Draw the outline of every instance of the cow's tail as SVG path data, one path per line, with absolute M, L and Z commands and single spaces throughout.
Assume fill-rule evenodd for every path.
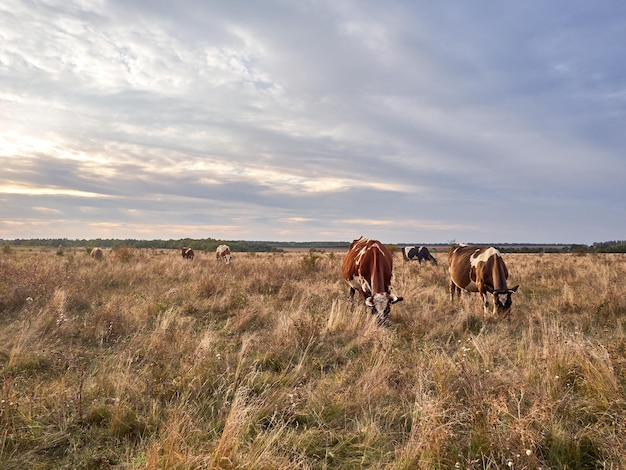
M 406 248 L 408 247 L 403 247 L 401 250 L 403 257 L 406 261 L 409 261 L 409 257 L 407 255 Z

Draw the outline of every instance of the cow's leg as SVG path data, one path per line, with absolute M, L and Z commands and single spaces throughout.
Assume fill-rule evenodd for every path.
M 454 283 L 451 279 L 449 288 L 450 296 L 450 301 L 453 302 L 454 300 L 454 295 L 456 291 L 458 295 L 456 296 L 460 297 L 460 288 L 457 287 L 455 283 Z M 457 290 L 458 288 L 458 292 Z
M 355 288 L 351 287 L 350 288 L 349 298 L 352 300 L 353 300 L 354 294 L 356 290 Z
M 483 304 L 484 312 L 487 316 L 489 313 L 489 307 L 490 305 L 487 292 L 482 285 L 479 288 L 479 293 L 483 300 Z
M 487 294 L 485 293 L 483 294 L 484 304 L 484 312 L 485 314 L 489 314 L 489 310 L 490 305 Z

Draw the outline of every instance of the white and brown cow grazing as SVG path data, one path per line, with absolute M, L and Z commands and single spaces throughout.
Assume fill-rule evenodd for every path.
M 104 253 L 102 249 L 98 247 L 96 247 L 91 250 L 90 255 L 93 259 L 100 261 L 103 259 L 104 255 Z
M 223 260 L 227 266 L 230 262 L 231 257 L 231 253 L 230 249 L 228 245 L 222 245 L 224 244 L 220 245 L 216 248 L 216 259 L 219 260 Z
M 470 292 L 479 292 L 484 300 L 484 312 L 489 313 L 489 304 L 488 293 L 492 294 L 494 299 L 493 314 L 509 315 L 512 302 L 512 294 L 517 291 L 519 285 L 509 289 L 507 285 L 508 271 L 501 254 L 496 248 L 484 246 L 452 245 L 449 252 L 450 292 L 450 300 L 454 300 L 455 290 L 459 296 L 461 289 Z
M 391 292 L 391 280 L 393 267 L 392 254 L 381 242 L 362 237 L 352 242 L 343 261 L 342 270 L 343 277 L 350 287 L 350 298 L 352 299 L 355 291 L 359 291 L 367 306 L 372 309 L 371 313 L 377 315 L 379 323 L 383 324 L 387 321 L 390 311 L 390 305 L 403 300 Z
M 431 262 L 435 265 L 437 265 L 437 261 L 435 257 L 431 254 L 427 247 L 423 246 L 417 247 L 413 246 L 402 247 L 402 252 L 403 256 L 406 261 L 417 260 L 421 265 L 422 261 L 427 262 Z
M 195 255 L 192 249 L 187 247 L 182 247 L 181 252 L 183 258 L 186 259 L 193 260 Z

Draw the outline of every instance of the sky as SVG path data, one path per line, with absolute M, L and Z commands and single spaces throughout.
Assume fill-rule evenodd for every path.
M 563 0 L 496 1 L 364 0 L 3 0 L 0 4 L 0 238 L 139 239 L 211 238 L 229 240 L 304 241 L 350 241 L 362 235 L 389 243 L 591 243 L 626 238 L 626 2 Z

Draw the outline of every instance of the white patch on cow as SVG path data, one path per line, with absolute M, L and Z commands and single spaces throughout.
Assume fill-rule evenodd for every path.
M 366 279 L 361 279 L 361 289 L 365 292 L 370 292 L 372 291 L 371 287 L 369 283 Z
M 454 253 L 455 253 L 461 249 L 461 248 L 469 246 L 465 244 L 460 244 L 451 252 Z
M 378 249 L 380 253 L 384 255 L 384 253 L 382 249 L 378 243 L 374 243 L 370 246 L 363 246 L 357 255 L 355 259 L 355 266 L 359 266 L 363 257 L 368 252 L 370 248 L 374 248 Z M 362 238 L 358 240 L 360 241 Z
M 470 265 L 475 268 L 479 262 L 486 262 L 490 257 L 495 255 L 497 256 L 501 256 L 500 252 L 496 248 L 490 247 L 482 253 L 477 255 L 476 252 L 471 255 L 470 260 Z
M 355 259 L 355 264 L 358 266 L 360 263 L 362 258 L 365 254 L 367 251 L 367 247 L 363 247 L 358 254 L 356 260 Z
M 370 298 L 376 311 L 379 315 L 383 315 L 388 305 L 389 300 L 386 294 L 378 293 L 371 297 Z
M 498 294 L 498 300 L 503 307 L 505 306 L 508 299 L 508 294 Z
M 374 243 L 372 246 L 372 248 L 374 248 L 378 249 L 380 253 L 384 256 L 385 256 L 385 255 L 382 249 L 378 243 Z

